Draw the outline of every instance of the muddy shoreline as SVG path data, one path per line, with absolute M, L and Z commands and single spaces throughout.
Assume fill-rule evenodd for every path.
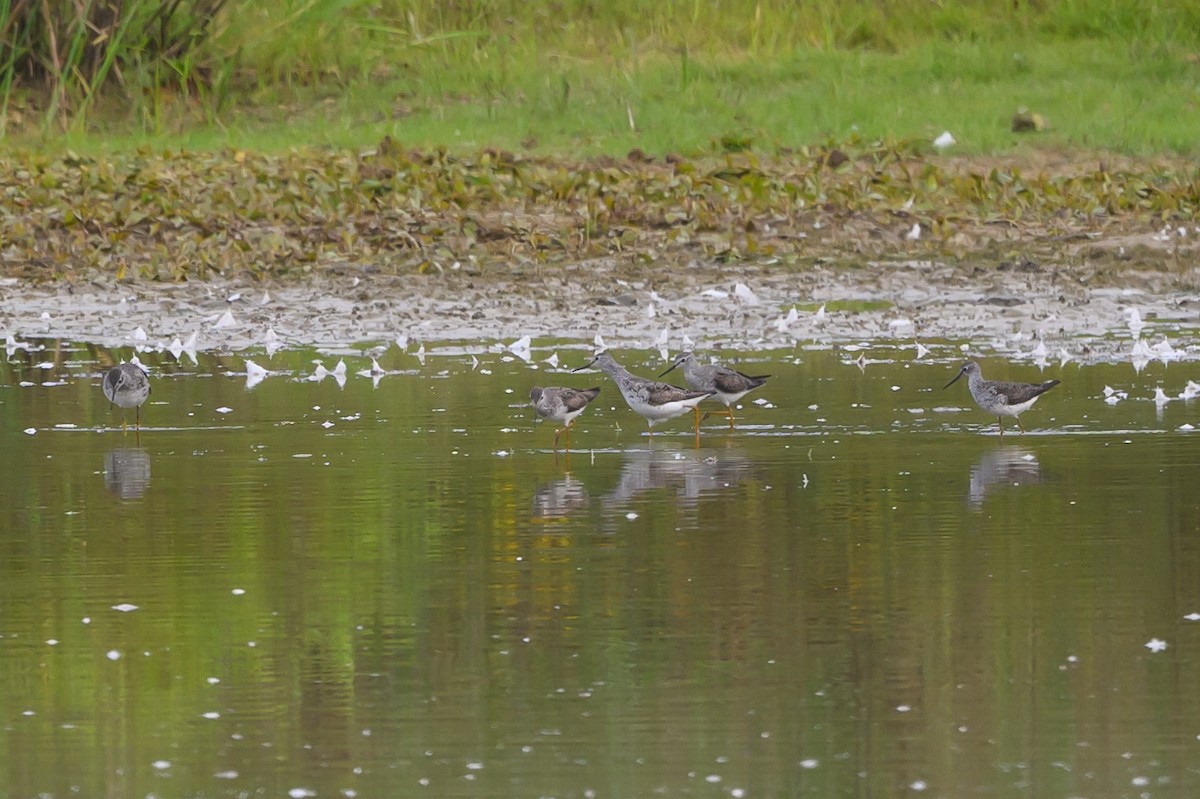
M 143 346 L 160 350 L 195 333 L 197 350 L 230 353 L 262 348 L 271 329 L 283 345 L 337 352 L 395 346 L 396 339 L 435 346 L 448 343 L 493 347 L 520 339 L 591 342 L 598 334 L 612 347 L 678 350 L 685 336 L 701 346 L 757 351 L 804 343 L 903 342 L 938 340 L 969 344 L 973 350 L 1021 356 L 1032 351 L 1039 339 L 1052 355 L 1062 349 L 1081 360 L 1119 360 L 1130 356 L 1130 308 L 1147 323 L 1141 335 L 1151 341 L 1169 339 L 1181 357 L 1200 357 L 1200 290 L 1200 269 L 1128 273 L 1122 283 L 1082 279 L 1076 270 L 1027 263 L 1006 264 L 913 260 L 787 269 L 773 266 L 688 263 L 675 268 L 596 262 L 565 266 L 529 266 L 484 273 L 455 269 L 432 275 L 397 277 L 364 272 L 287 282 L 216 280 L 169 284 L 101 280 L 40 287 L 12 278 L 0 282 L 0 335 L 86 341 L 112 348 Z
M 486 150 L 471 158 L 381 147 L 364 152 L 295 152 L 279 157 L 244 154 L 139 154 L 100 159 L 29 157 L 0 160 L 0 174 L 11 212 L 0 220 L 0 335 L 84 340 L 106 346 L 164 347 L 195 335 L 197 349 L 230 352 L 262 346 L 270 329 L 284 345 L 363 351 L 401 340 L 495 345 L 524 337 L 591 342 L 598 333 L 613 346 L 678 349 L 685 336 L 700 345 L 756 350 L 819 342 L 946 340 L 1013 354 L 1028 350 L 1033 339 L 1092 358 L 1116 358 L 1131 344 L 1127 318 L 1133 308 L 1148 322 L 1144 335 L 1192 346 L 1200 321 L 1200 196 L 1193 164 L 1136 162 L 1087 153 L 945 159 L 895 144 L 857 143 L 854 147 L 809 149 L 771 156 L 735 152 L 693 160 L 532 158 Z

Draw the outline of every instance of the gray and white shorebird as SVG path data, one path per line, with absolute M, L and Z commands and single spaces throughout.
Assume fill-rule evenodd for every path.
M 664 376 L 676 368 L 682 365 L 686 382 L 691 389 L 701 391 L 714 391 L 713 398 L 725 404 L 725 411 L 711 412 L 728 417 L 730 430 L 734 429 L 734 416 L 731 406 L 751 391 L 763 385 L 771 375 L 751 376 L 735 370 L 728 366 L 720 363 L 701 363 L 692 352 L 683 352 L 676 359 L 672 365 L 658 376 Z M 695 426 L 698 433 L 701 418 L 699 408 L 695 408 Z
M 1030 408 L 1042 394 L 1060 383 L 1057 379 L 1038 384 L 1017 383 L 986 380 L 982 375 L 980 366 L 975 362 L 968 362 L 962 366 L 959 372 L 943 389 L 947 388 L 963 376 L 967 376 L 970 393 L 979 407 L 986 412 L 997 416 L 1000 436 L 1003 437 L 1003 416 L 1009 416 L 1015 419 L 1022 433 L 1026 431 L 1018 416 Z
M 538 416 L 563 425 L 554 434 L 554 451 L 557 452 L 557 444 L 560 434 L 566 433 L 566 447 L 569 452 L 570 445 L 570 430 L 574 419 L 584 411 L 589 403 L 597 397 L 601 389 L 597 387 L 581 390 L 568 387 L 535 387 L 530 389 L 530 399 Z
M 103 376 L 102 389 L 105 396 L 112 404 L 124 409 L 135 407 L 135 429 L 140 430 L 140 408 L 147 400 L 151 392 L 150 384 L 146 373 L 139 365 L 127 362 L 118 365 L 108 370 Z M 122 431 L 126 430 L 125 414 L 122 414 Z
M 715 394 L 714 390 L 691 390 L 633 375 L 622 366 L 607 352 L 600 352 L 591 362 L 572 371 L 580 371 L 595 365 L 613 379 L 626 402 L 633 411 L 646 419 L 651 435 L 653 426 L 660 422 L 680 416 L 694 409 L 701 401 Z

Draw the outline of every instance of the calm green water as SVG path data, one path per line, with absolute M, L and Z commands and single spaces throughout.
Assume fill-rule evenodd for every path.
M 280 352 L 270 366 L 285 371 L 247 391 L 241 359 L 146 357 L 155 385 L 140 436 L 122 433 L 98 386 L 109 352 L 45 341 L 47 351 L 14 353 L 0 369 L 0 675 L 0 795 L 7 797 L 384 796 L 1104 797 L 1200 795 L 1200 622 L 1185 618 L 1200 611 L 1200 437 L 1200 403 L 1151 403 L 1155 384 L 1177 394 L 1194 366 L 1070 365 L 1045 371 L 1064 381 L 1024 417 L 1030 434 L 999 439 L 962 384 L 940 391 L 958 367 L 949 344 L 917 363 L 911 351 L 871 346 L 864 371 L 849 362 L 858 354 L 806 349 L 748 355 L 742 366 L 775 375 L 730 433 L 714 418 L 696 444 L 687 418 L 660 426 L 652 440 L 603 374 L 547 374 L 499 354 L 432 349 L 425 365 L 392 349 L 383 379 L 309 382 L 314 353 Z M 603 395 L 577 422 L 570 461 L 549 451 L 553 427 L 533 421 L 527 388 L 535 384 L 602 385 Z M 1038 369 L 984 359 L 987 376 L 1035 380 Z M 661 372 L 658 356 L 619 353 L 635 373 Z M 558 350 L 565 367 L 587 361 L 583 347 Z M 1130 400 L 1106 405 L 1103 386 L 1130 390 Z M 370 361 L 348 356 L 351 373 Z

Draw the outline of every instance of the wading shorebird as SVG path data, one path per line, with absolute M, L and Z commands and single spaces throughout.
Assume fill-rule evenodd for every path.
M 694 409 L 701 401 L 714 394 L 713 390 L 696 391 L 632 375 L 607 352 L 600 352 L 591 362 L 572 371 L 580 371 L 595 365 L 615 381 L 625 401 L 634 412 L 646 419 L 651 436 L 653 426 L 659 422 L 678 417 Z
M 151 392 L 148 376 L 136 363 L 122 363 L 108 370 L 103 376 L 102 389 L 105 396 L 112 404 L 124 409 L 135 407 L 135 429 L 140 431 L 140 407 L 145 403 Z M 126 421 L 122 412 L 122 430 L 126 432 Z
M 1003 437 L 1003 416 L 1011 416 L 1016 420 L 1021 432 L 1026 432 L 1018 415 L 1029 409 L 1042 394 L 1060 383 L 1057 379 L 1039 384 L 1013 383 L 987 380 L 983 378 L 980 366 L 974 362 L 966 362 L 955 377 L 943 389 L 947 388 L 963 376 L 967 374 L 970 393 L 979 407 L 986 412 L 997 416 L 1000 436 Z
M 713 398 L 725 404 L 725 410 L 706 413 L 705 418 L 712 413 L 728 417 L 730 430 L 734 429 L 734 416 L 731 406 L 751 391 L 763 385 L 771 375 L 750 376 L 719 363 L 701 364 L 692 352 L 684 352 L 678 356 L 672 366 L 658 376 L 662 377 L 682 365 L 686 382 L 692 390 L 714 392 Z M 702 419 L 698 408 L 694 408 L 695 426 L 697 433 Z
M 565 449 L 569 452 L 570 445 L 570 431 L 573 420 L 583 412 L 589 403 L 597 397 L 600 392 L 599 387 L 580 390 L 567 387 L 534 387 L 530 391 L 530 399 L 538 416 L 563 425 L 554 434 L 554 450 L 557 454 L 557 444 L 560 434 L 566 433 Z

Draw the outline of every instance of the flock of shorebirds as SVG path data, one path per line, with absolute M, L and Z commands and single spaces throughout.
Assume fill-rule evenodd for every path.
M 734 429 L 733 405 L 750 392 L 764 385 L 771 375 L 749 375 L 717 362 L 704 363 L 691 352 L 683 352 L 659 378 L 682 366 L 687 388 L 631 374 L 606 351 L 602 351 L 587 364 L 571 371 L 576 372 L 595 366 L 613 379 L 629 408 L 645 419 L 651 435 L 655 424 L 693 412 L 697 437 L 703 418 L 698 406 L 705 400 L 714 399 L 723 404 L 724 409 L 711 412 L 728 417 L 729 429 Z M 993 381 L 985 379 L 977 362 L 967 362 L 943 390 L 966 375 L 971 396 L 983 411 L 997 416 L 1000 435 L 1003 436 L 1003 418 L 1010 415 L 1025 432 L 1018 415 L 1030 408 L 1043 393 L 1059 384 L 1058 379 L 1036 384 Z M 566 434 L 565 446 L 569 451 L 571 427 L 574 421 L 600 393 L 601 388 L 535 387 L 530 390 L 530 398 L 538 416 L 561 425 L 554 435 L 554 451 L 558 449 L 559 436 Z M 147 373 L 137 363 L 122 363 L 108 370 L 103 376 L 102 391 L 111 404 L 123 409 L 135 408 L 135 428 L 140 430 L 140 408 L 150 396 L 151 389 Z
M 762 386 L 771 375 L 748 375 L 718 362 L 703 363 L 691 352 L 683 352 L 659 378 L 682 366 L 687 388 L 632 374 L 606 352 L 600 352 L 587 365 L 571 371 L 577 372 L 595 365 L 613 379 L 629 408 L 646 420 L 651 434 L 655 424 L 693 412 L 697 437 L 703 417 L 698 406 L 707 399 L 716 399 L 724 405 L 724 409 L 712 412 L 728 417 L 730 430 L 734 427 L 733 405 L 751 391 Z M 967 362 L 943 389 L 947 388 L 966 374 L 971 396 L 982 410 L 997 417 L 1001 438 L 1003 434 L 1003 417 L 1011 416 L 1025 433 L 1019 415 L 1030 408 L 1042 394 L 1059 384 L 1058 380 L 1030 384 L 985 380 L 977 362 Z M 566 434 L 565 447 L 569 450 L 571 424 L 600 393 L 601 388 L 535 387 L 530 390 L 530 398 L 537 415 L 562 426 L 555 432 L 553 449 L 557 452 L 559 436 Z
M 695 414 L 696 436 L 700 435 L 700 422 L 710 414 L 701 415 L 700 403 L 711 397 L 725 406 L 724 410 L 709 411 L 727 417 L 733 430 L 733 404 L 768 381 L 769 374 L 746 374 L 718 362 L 703 362 L 690 352 L 681 353 L 660 378 L 682 366 L 688 388 L 638 376 L 619 364 L 610 353 L 601 352 L 586 364 L 571 372 L 580 372 L 594 366 L 611 378 L 632 411 L 643 418 L 653 435 L 655 424 L 691 412 Z M 1041 396 L 1058 384 L 1058 379 L 1042 383 L 1008 383 L 985 379 L 977 363 L 969 360 L 942 389 L 948 389 L 964 375 L 975 402 L 987 413 L 995 415 L 1003 438 L 1005 416 L 1011 416 L 1025 433 L 1020 417 Z M 600 393 L 599 385 L 591 389 L 573 389 L 566 386 L 535 386 L 529 392 L 529 400 L 540 417 L 563 425 L 554 432 L 554 451 L 558 451 L 558 435 L 566 434 L 566 449 L 571 450 L 571 424 Z M 139 364 L 120 364 L 105 372 L 101 387 L 109 402 L 122 409 L 133 408 L 135 428 L 142 428 L 142 406 L 150 396 L 150 379 Z M 125 429 L 125 421 L 122 415 L 121 429 Z

